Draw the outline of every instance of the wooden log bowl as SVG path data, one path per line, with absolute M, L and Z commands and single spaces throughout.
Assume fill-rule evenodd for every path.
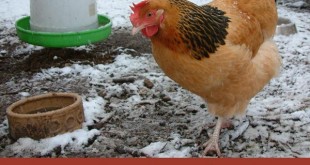
M 37 140 L 42 138 L 51 137 L 60 134 L 73 131 L 81 128 L 84 121 L 84 113 L 82 101 L 81 97 L 77 94 L 73 93 L 48 93 L 23 99 L 14 103 L 7 108 L 7 114 L 9 127 L 9 131 L 10 135 L 13 139 L 17 139 L 23 137 L 29 137 Z

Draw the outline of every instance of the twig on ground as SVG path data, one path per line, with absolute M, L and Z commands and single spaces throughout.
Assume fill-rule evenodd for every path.
M 120 83 L 118 84 L 129 83 L 133 83 L 136 79 L 133 77 L 126 77 L 122 78 L 116 78 L 112 80 L 114 83 Z
M 279 145 L 283 147 L 281 148 L 285 148 L 286 150 L 290 150 L 292 152 L 292 156 L 294 156 L 296 158 L 300 158 L 301 156 L 299 155 L 302 155 L 300 152 L 296 151 L 292 148 L 290 144 L 281 142 L 278 142 Z
M 29 87 L 25 87 L 25 88 L 20 89 L 16 91 L 8 92 L 1 92 L 0 94 L 1 96 L 10 95 L 15 95 L 21 92 L 27 90 L 25 89 L 29 89 Z
M 108 114 L 108 115 L 93 126 L 93 128 L 98 129 L 102 129 L 104 125 L 105 124 L 115 115 L 116 111 L 112 111 L 112 112 Z

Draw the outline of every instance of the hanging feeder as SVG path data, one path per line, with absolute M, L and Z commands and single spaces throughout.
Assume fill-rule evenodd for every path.
M 111 33 L 112 24 L 109 18 L 103 15 L 97 14 L 96 4 L 96 0 L 30 0 L 30 17 L 28 16 L 22 18 L 16 21 L 17 34 L 20 39 L 28 43 L 39 46 L 60 48 L 65 47 L 79 46 L 94 43 L 106 39 Z

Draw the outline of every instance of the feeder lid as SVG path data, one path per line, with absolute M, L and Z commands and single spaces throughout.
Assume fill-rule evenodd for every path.
M 99 25 L 97 29 L 92 29 L 76 32 L 42 32 L 32 31 L 30 27 L 30 17 L 28 16 L 22 18 L 16 21 L 16 27 L 18 36 L 21 40 L 31 44 L 36 45 L 47 47 L 59 48 L 68 47 L 79 46 L 94 43 L 106 39 L 111 34 L 111 30 L 112 24 L 108 17 L 102 15 L 98 15 L 98 21 Z

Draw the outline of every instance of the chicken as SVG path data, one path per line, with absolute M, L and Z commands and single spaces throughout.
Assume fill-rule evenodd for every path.
M 205 148 L 203 154 L 205 155 L 211 151 L 216 151 L 217 155 L 221 155 L 219 147 L 219 137 L 221 128 L 225 122 L 235 116 L 241 115 L 245 114 L 248 103 L 280 70 L 281 62 L 276 45 L 272 39 L 275 32 L 275 28 L 277 23 L 277 12 L 274 0 L 215 0 L 206 5 L 200 6 L 186 0 L 144 0 L 141 2 L 130 7 L 134 12 L 130 15 L 130 19 L 133 26 L 132 33 L 135 34 L 141 31 L 143 35 L 150 39 L 152 44 L 152 51 L 154 58 L 165 74 L 184 88 L 201 97 L 207 102 L 208 111 L 218 118 L 214 131 L 209 140 L 204 144 Z

